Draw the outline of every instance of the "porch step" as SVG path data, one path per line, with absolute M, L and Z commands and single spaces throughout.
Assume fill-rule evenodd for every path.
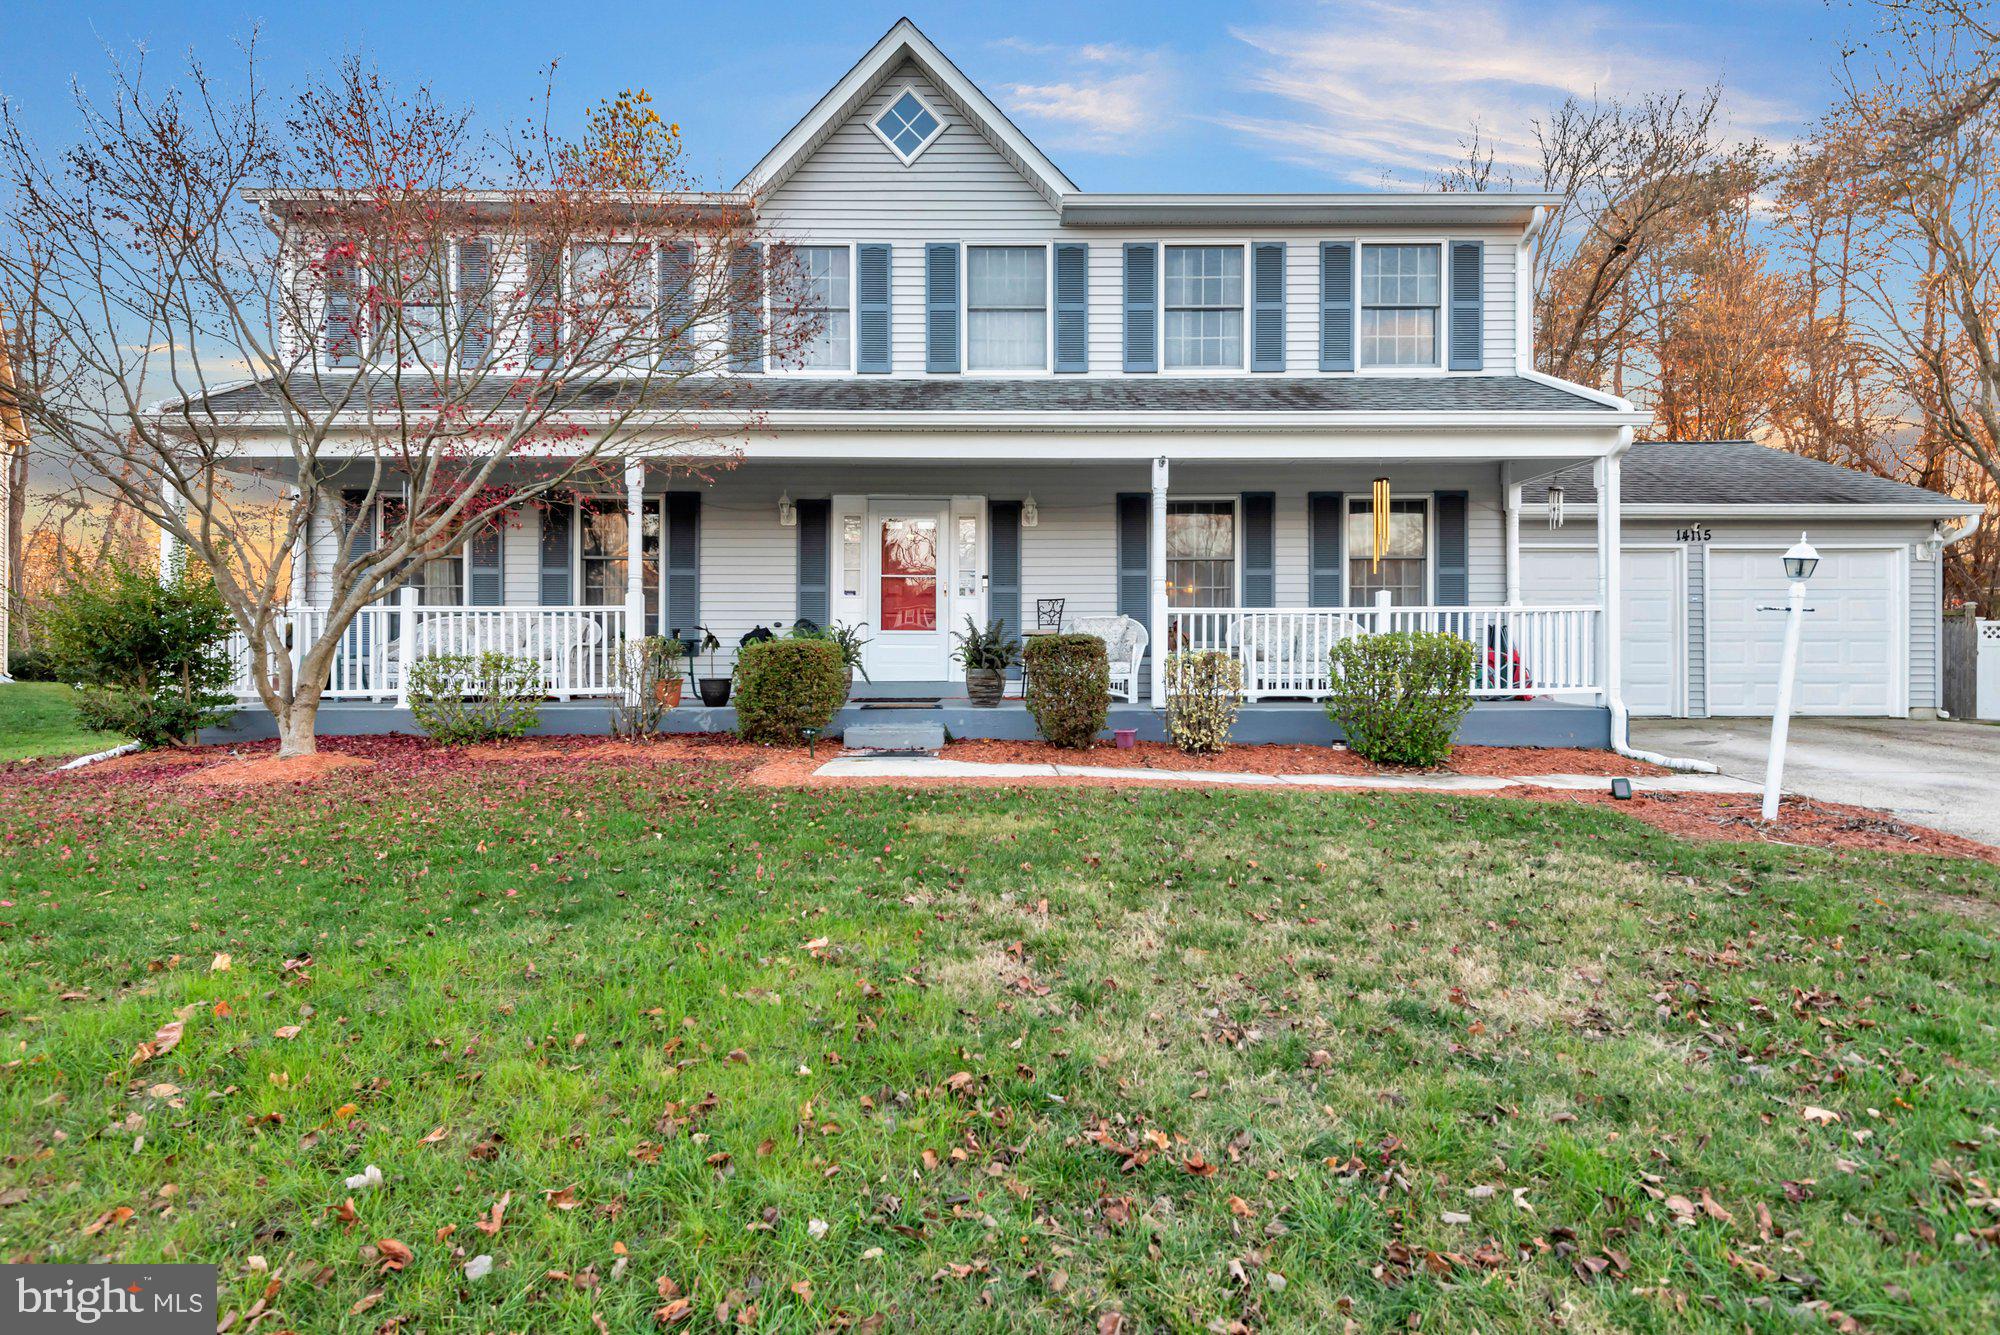
M 867 750 L 902 753 L 935 753 L 944 746 L 945 730 L 940 722 L 905 721 L 849 725 L 843 732 L 843 745 L 850 750 Z

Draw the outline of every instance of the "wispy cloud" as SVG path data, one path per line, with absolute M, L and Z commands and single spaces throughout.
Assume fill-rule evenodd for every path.
M 1011 114 L 1024 122 L 1049 147 L 1123 154 L 1143 152 L 1176 118 L 1177 67 L 1169 52 L 1102 43 L 1068 47 L 1005 38 L 999 45 L 1045 63 L 1050 73 L 1046 81 L 999 84 L 1000 100 Z
M 1386 175 L 1417 179 L 1460 155 L 1462 142 L 1475 124 L 1503 172 L 1525 173 L 1536 164 L 1532 124 L 1564 97 L 1617 97 L 1706 86 L 1725 72 L 1701 60 L 1692 30 L 1648 24 L 1632 15 L 1594 8 L 1525 7 L 1494 0 L 1357 0 L 1288 26 L 1231 29 L 1252 54 L 1247 91 L 1278 100 L 1279 111 L 1219 115 L 1214 120 L 1282 160 L 1361 183 L 1376 184 Z M 1795 124 L 1796 114 L 1775 102 L 1732 91 L 1729 100 L 1739 129 Z

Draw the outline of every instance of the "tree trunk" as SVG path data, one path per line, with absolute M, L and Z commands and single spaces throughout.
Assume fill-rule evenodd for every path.
M 298 691 L 289 705 L 274 713 L 279 739 L 278 758 L 282 760 L 309 756 L 317 754 L 316 717 L 320 702 L 320 690 L 314 687 Z

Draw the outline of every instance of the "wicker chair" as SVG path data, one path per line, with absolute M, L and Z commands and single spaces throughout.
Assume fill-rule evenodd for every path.
M 1147 629 L 1133 618 L 1121 615 L 1072 617 L 1068 625 L 1069 633 L 1095 635 L 1106 643 L 1112 694 L 1127 702 L 1133 701 L 1137 696 L 1140 669 L 1149 641 Z

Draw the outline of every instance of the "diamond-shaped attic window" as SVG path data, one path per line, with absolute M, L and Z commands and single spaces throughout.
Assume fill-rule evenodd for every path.
M 936 136 L 942 128 L 942 121 L 913 90 L 906 89 L 871 123 L 876 132 L 906 164 L 911 163 Z

